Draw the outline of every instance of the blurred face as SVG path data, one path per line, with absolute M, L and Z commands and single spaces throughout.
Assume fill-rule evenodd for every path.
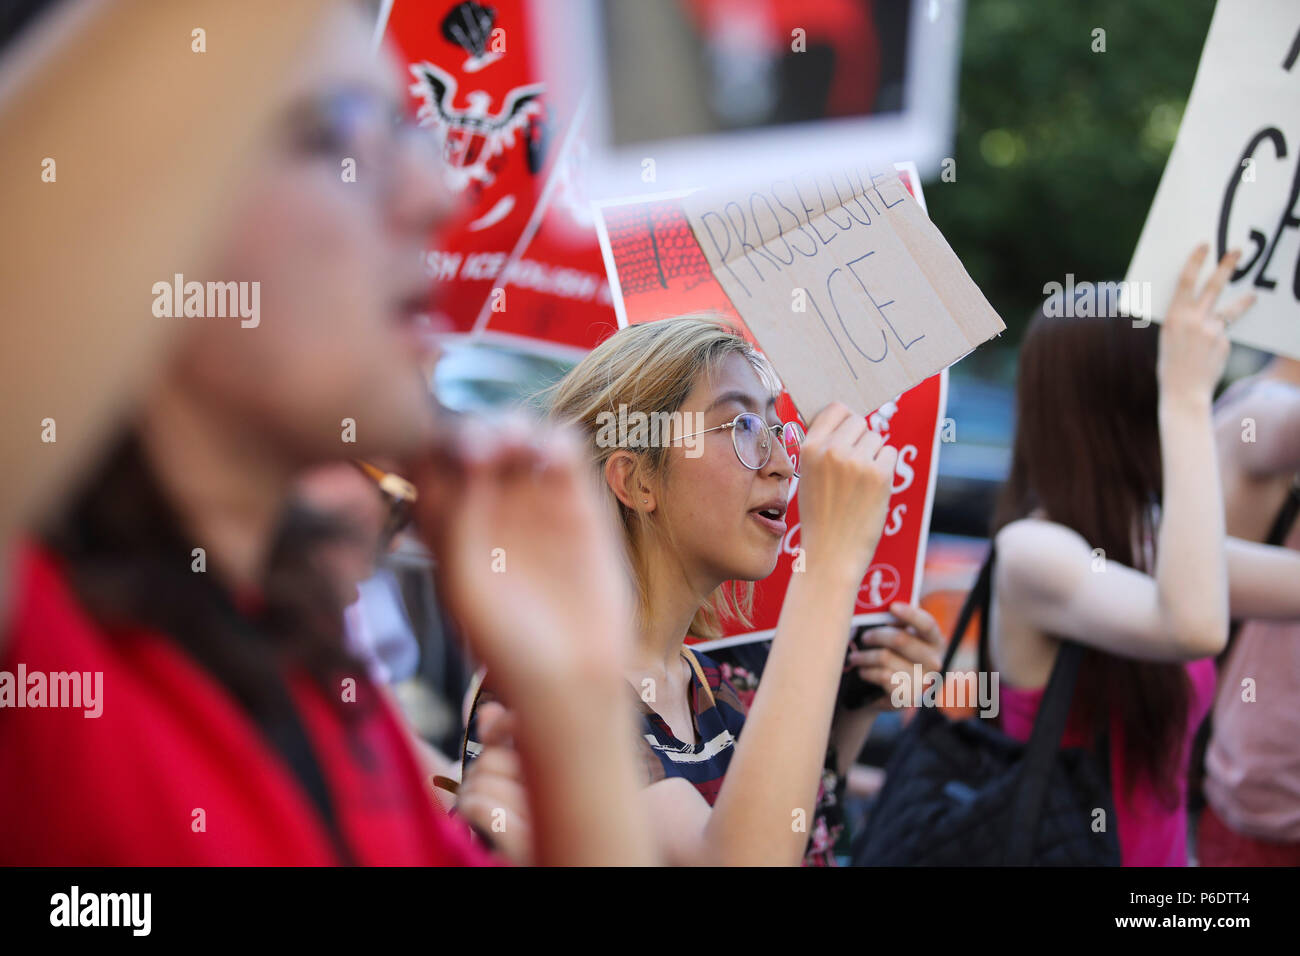
M 210 276 L 185 276 L 202 281 L 259 281 L 260 322 L 245 328 L 238 319 L 192 318 L 176 378 L 209 406 L 261 433 L 268 446 L 299 464 L 356 455 L 407 454 L 429 438 L 434 419 L 426 379 L 433 357 L 427 322 L 429 284 L 419 260 L 433 227 L 449 212 L 432 145 L 399 126 L 405 98 L 395 61 L 369 53 L 370 25 L 352 4 L 341 5 L 325 16 L 313 42 L 300 53 L 290 96 L 260 165 L 231 200 L 233 227 Z M 354 422 L 354 442 L 345 442 L 345 419 Z
M 322 549 L 319 556 L 329 569 L 345 604 L 352 604 L 358 597 L 356 585 L 373 575 L 384 544 L 382 532 L 388 518 L 388 507 L 374 483 L 350 463 L 338 462 L 307 469 L 295 479 L 295 489 L 299 500 L 315 510 L 331 515 L 349 532 L 339 540 Z
M 688 574 L 707 591 L 727 580 L 759 580 L 773 573 L 786 529 L 785 514 L 794 470 L 780 440 L 773 437 L 770 458 L 759 470 L 752 470 L 741 463 L 733 447 L 732 428 L 709 431 L 695 440 L 701 454 L 691 458 L 682 444 L 670 448 L 664 483 L 661 514 L 671 532 Z M 778 423 L 773 396 L 763 385 L 755 369 L 743 355 L 729 355 L 712 378 L 701 377 L 682 406 L 689 422 L 701 421 L 704 429 L 729 423 L 741 412 L 756 412 L 769 426 Z

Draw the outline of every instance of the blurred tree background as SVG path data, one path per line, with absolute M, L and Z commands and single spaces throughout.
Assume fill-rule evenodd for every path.
M 936 179 L 924 184 L 931 215 L 1008 327 L 1007 334 L 962 362 L 970 374 L 1011 381 L 1016 347 L 1029 315 L 1043 299 L 1043 284 L 1074 274 L 1076 282 L 1122 280 L 1177 133 L 1212 15 L 1215 0 L 1090 0 L 1086 3 L 1033 0 L 968 0 L 966 5 L 955 142 L 955 182 Z M 1104 30 L 1105 52 L 1093 52 L 1096 29 Z

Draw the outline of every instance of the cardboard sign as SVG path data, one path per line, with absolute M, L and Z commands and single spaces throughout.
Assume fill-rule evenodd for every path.
M 835 399 L 858 411 L 876 408 L 954 362 L 1006 328 L 941 235 L 894 173 L 876 175 L 861 166 L 836 175 L 796 176 L 771 182 L 766 188 L 729 195 L 712 190 L 687 194 L 680 202 L 701 251 L 733 306 L 771 359 L 796 404 L 807 418 Z
M 1220 301 L 1224 305 L 1249 292 L 1259 296 L 1255 306 L 1227 330 L 1233 341 L 1300 359 L 1300 5 L 1291 0 L 1219 0 L 1178 136 L 1129 268 L 1125 291 L 1142 290 L 1156 320 L 1170 299 L 1183 264 L 1196 243 L 1207 242 L 1215 261 L 1233 247 L 1244 253 Z M 1144 309 L 1129 308 L 1128 312 L 1148 318 Z
M 688 313 L 713 312 L 749 334 L 694 239 L 679 197 L 647 201 L 637 198 L 599 204 L 598 227 L 621 325 L 653 321 Z M 890 400 L 867 416 L 872 427 L 900 452 L 884 533 L 860 589 L 853 622 L 859 625 L 889 621 L 888 606 L 893 600 L 912 602 L 919 599 L 936 477 L 941 422 L 946 411 L 946 369 Z M 774 573 L 756 584 L 751 628 L 734 621 L 724 621 L 724 638 L 701 645 L 711 649 L 762 640 L 774 633 L 800 541 L 798 510 L 798 478 L 792 481 L 788 526 Z M 899 165 L 902 182 L 923 202 L 914 167 Z M 798 416 L 787 393 L 778 398 L 777 411 L 786 421 Z

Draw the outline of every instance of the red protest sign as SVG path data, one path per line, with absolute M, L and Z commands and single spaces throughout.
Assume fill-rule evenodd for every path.
M 883 536 L 861 585 L 855 610 L 854 624 L 878 622 L 887 618 L 889 605 L 896 600 L 909 604 L 919 600 L 937 465 L 939 430 L 946 403 L 947 370 L 922 382 L 866 417 L 887 442 L 900 452 Z M 752 630 L 742 632 L 734 623 L 727 629 L 728 637 L 709 645 L 718 646 L 772 636 L 800 546 L 797 486 L 798 478 L 792 480 L 792 497 L 786 520 L 789 526 L 774 573 L 756 585 Z
M 442 0 L 395 0 L 382 31 L 405 63 L 413 111 L 442 143 L 445 182 L 464 204 L 455 220 L 439 230 L 436 247 L 427 252 L 427 271 L 438 287 L 438 310 L 455 331 L 518 338 L 584 350 L 592 347 L 613 327 L 615 319 L 591 212 L 582 188 L 579 162 L 582 152 L 573 116 L 556 113 L 533 58 L 529 38 L 535 9 L 523 0 L 500 0 L 490 5 Z
M 681 204 L 671 196 L 647 201 L 643 198 L 602 203 L 597 224 L 621 325 L 658 320 L 687 313 L 712 312 L 724 317 L 753 339 L 714 275 L 695 238 Z M 918 601 L 936 477 L 940 429 L 946 406 L 947 369 L 931 376 L 866 416 L 869 422 L 900 453 L 884 534 L 860 588 L 854 622 L 862 625 L 887 619 L 889 603 Z M 786 532 L 775 572 L 756 585 L 752 628 L 743 628 L 735 621 L 724 622 L 725 637 L 705 646 L 717 647 L 763 639 L 773 634 L 799 549 L 798 478 L 793 480 Z M 914 168 L 899 165 L 899 176 L 912 194 L 924 204 Z M 797 415 L 793 404 L 785 393 L 778 399 L 778 412 L 787 420 Z

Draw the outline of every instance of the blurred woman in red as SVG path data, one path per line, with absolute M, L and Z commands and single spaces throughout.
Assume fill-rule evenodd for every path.
M 616 572 L 616 541 L 592 501 L 573 441 L 519 427 L 500 433 L 454 431 L 434 414 L 421 368 L 430 356 L 417 322 L 427 290 L 419 253 L 444 210 L 432 154 L 414 149 L 395 67 L 369 53 L 370 25 L 358 6 L 346 5 L 324 14 L 296 58 L 273 137 L 260 142 L 255 167 L 228 202 L 229 226 L 208 274 L 186 279 L 259 283 L 257 322 L 209 316 L 159 319 L 182 325 L 176 349 L 146 385 L 143 398 L 98 471 L 16 555 L 9 591 L 10 619 L 0 638 L 0 670 L 32 676 L 77 672 L 102 689 L 98 717 L 48 699 L 33 685 L 16 688 L 26 706 L 0 709 L 0 862 L 22 864 L 183 864 L 478 863 L 486 858 L 435 810 L 403 730 L 361 666 L 344 649 L 340 602 L 319 561 L 332 530 L 312 515 L 286 511 L 296 473 L 314 464 L 372 454 L 421 457 L 422 524 L 442 562 L 443 590 L 481 657 L 507 685 L 523 717 L 516 735 L 524 758 L 540 863 L 644 862 L 650 858 L 635 818 L 632 764 L 625 743 L 633 725 L 622 700 L 620 641 L 627 633 L 631 602 Z M 487 554 L 506 548 L 509 573 L 492 574 Z M 584 694 L 560 692 L 580 678 Z M 340 175 L 355 160 L 355 182 Z

